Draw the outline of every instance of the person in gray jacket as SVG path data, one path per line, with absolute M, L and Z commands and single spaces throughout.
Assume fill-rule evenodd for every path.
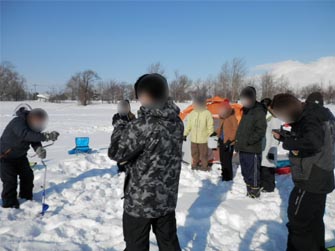
M 2 208 L 19 208 L 19 202 L 17 198 L 18 175 L 20 179 L 20 191 L 19 195 L 20 199 L 33 200 L 33 184 L 34 176 L 27 157 L 27 153 L 30 147 L 33 147 L 38 157 L 42 159 L 46 158 L 46 151 L 42 146 L 41 141 L 57 140 L 59 133 L 55 131 L 50 133 L 42 132 L 45 128 L 48 119 L 48 115 L 43 109 L 37 108 L 29 111 L 22 108 L 17 111 L 15 118 L 11 120 L 4 130 L 0 140 L 0 169 L 1 179 L 3 183 L 2 200 Z
M 182 148 L 184 127 L 182 121 L 179 117 L 179 109 L 168 97 L 168 85 L 166 79 L 158 74 L 146 74 L 139 78 L 135 85 L 135 92 L 141 104 L 137 119 L 124 124 L 120 123 L 115 128 L 112 135 L 110 147 L 108 153 L 110 158 L 117 161 L 118 165 L 125 166 L 126 176 L 124 188 L 124 204 L 123 227 L 124 236 L 127 251 L 149 251 L 149 235 L 151 227 L 156 236 L 160 251 L 181 251 L 179 244 L 176 227 L 175 211 L 178 195 L 178 189 L 182 158 Z

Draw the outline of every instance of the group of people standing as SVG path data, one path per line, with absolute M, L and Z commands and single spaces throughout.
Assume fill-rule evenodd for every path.
M 206 99 L 197 97 L 194 101 L 194 111 L 189 115 L 186 129 L 179 116 L 180 110 L 170 98 L 167 80 L 159 74 L 145 74 L 138 79 L 134 86 L 136 97 L 141 104 L 137 118 L 131 113 L 129 101 L 119 102 L 118 113 L 113 118 L 114 129 L 107 155 L 117 162 L 120 171 L 125 171 L 123 229 L 126 251 L 149 251 L 149 236 L 151 228 L 155 234 L 160 251 L 180 251 L 175 213 L 177 202 L 182 159 L 182 143 L 190 134 L 193 161 L 191 169 L 209 171 L 207 142 L 209 137 L 217 135 L 222 167 L 222 180 L 229 181 L 233 179 L 232 158 L 234 151 L 238 152 L 243 177 L 246 184 L 247 196 L 254 198 L 260 197 L 261 187 L 270 192 L 274 190 L 274 168 L 276 160 L 278 142 L 282 142 L 283 148 L 289 151 L 294 187 L 290 195 L 288 211 L 288 238 L 287 251 L 325 251 L 325 229 L 323 219 L 327 194 L 334 190 L 334 164 L 335 122 L 334 115 L 323 106 L 319 96 L 314 94 L 305 103 L 290 94 L 279 94 L 270 99 L 266 99 L 258 103 L 254 87 L 245 87 L 239 96 L 243 107 L 243 115 L 239 123 L 229 102 L 223 103 L 220 112 L 221 123 L 215 133 L 212 115 L 206 108 Z M 31 145 L 41 159 L 47 157 L 41 141 L 56 141 L 60 133 L 54 131 L 49 133 L 43 132 L 47 118 L 46 112 L 40 109 L 24 110 L 17 111 L 17 116 L 7 125 L 0 139 L 0 168 L 3 185 L 2 200 L 4 208 L 18 208 L 17 191 L 17 176 L 20 176 L 20 198 L 29 200 L 33 199 L 33 176 L 27 157 L 27 151 Z M 277 130 L 282 120 L 291 127 L 291 131 Z M 271 177 L 262 180 L 261 177 Z
M 218 146 L 222 171 L 222 181 L 229 181 L 233 180 L 233 164 L 232 160 L 234 151 L 239 152 L 239 160 L 246 185 L 248 197 L 256 198 L 260 196 L 260 191 L 273 192 L 275 187 L 274 176 L 276 163 L 278 142 L 273 137 L 271 130 L 280 128 L 280 121 L 273 114 L 270 107 L 271 103 L 271 99 L 265 99 L 260 102 L 256 100 L 256 89 L 250 86 L 243 89 L 240 96 L 241 102 L 243 106 L 243 115 L 240 123 L 236 118 L 234 110 L 228 100 L 222 102 L 219 112 L 220 123 L 216 131 L 214 131 L 214 123 L 212 113 L 206 109 L 206 99 L 203 97 L 196 97 L 193 104 L 194 110 L 187 116 L 187 125 L 184 134 L 184 141 L 190 133 L 191 135 L 192 170 L 200 170 L 209 171 L 208 160 L 208 139 L 213 136 L 218 137 Z
M 215 132 L 212 113 L 206 109 L 206 100 L 203 96 L 194 98 L 193 111 L 188 115 L 186 129 L 178 116 L 179 110 L 168 97 L 168 86 L 165 78 L 157 74 L 147 74 L 139 78 L 135 85 L 135 92 L 142 106 L 137 119 L 128 124 L 121 122 L 114 130 L 108 155 L 126 169 L 125 193 L 124 234 L 127 251 L 149 250 L 149 234 L 151 226 L 156 236 L 160 251 L 180 251 L 176 228 L 175 211 L 182 157 L 182 140 L 186 141 L 190 134 L 192 162 L 191 166 L 193 170 L 211 171 L 208 162 L 208 137 L 217 136 L 222 168 L 222 181 L 229 181 L 233 179 L 232 159 L 234 152 L 238 153 L 242 174 L 246 185 L 247 197 L 260 198 L 261 191 L 273 192 L 275 188 L 275 172 L 279 142 L 288 153 L 291 164 L 294 187 L 290 195 L 288 211 L 288 236 L 287 251 L 325 251 L 325 234 L 323 218 L 327 194 L 334 190 L 334 166 L 335 120 L 333 114 L 322 105 L 319 94 L 313 94 L 303 103 L 291 94 L 278 94 L 272 99 L 268 98 L 258 102 L 255 88 L 250 86 L 243 89 L 240 95 L 243 113 L 239 123 L 234 110 L 228 101 L 223 103 L 219 113 L 220 125 Z M 285 122 L 292 130 L 284 130 L 280 127 Z

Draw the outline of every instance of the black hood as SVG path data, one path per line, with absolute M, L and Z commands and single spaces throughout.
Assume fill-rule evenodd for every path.
M 335 119 L 333 114 L 332 113 L 329 109 L 322 106 L 318 104 L 314 103 L 306 103 L 301 117 L 302 118 L 308 115 L 312 115 L 318 118 L 319 120 L 324 122 L 325 121 L 333 120 Z
M 26 119 L 27 115 L 31 112 L 27 110 L 23 107 L 21 107 L 15 114 L 16 116 L 21 118 Z

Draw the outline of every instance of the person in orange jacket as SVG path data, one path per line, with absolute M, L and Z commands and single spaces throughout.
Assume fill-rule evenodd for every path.
M 219 144 L 220 160 L 222 168 L 222 181 L 232 181 L 233 177 L 232 159 L 234 150 L 234 145 L 236 136 L 236 132 L 238 127 L 238 122 L 234 110 L 229 103 L 229 99 L 223 103 L 222 108 L 221 106 L 219 115 L 222 120 L 220 125 L 217 130 L 217 135 L 219 138 L 218 142 Z

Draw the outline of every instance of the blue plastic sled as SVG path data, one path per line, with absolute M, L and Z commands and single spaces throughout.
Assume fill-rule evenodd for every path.
M 286 166 L 291 166 L 291 164 L 289 160 L 281 160 L 277 161 L 277 168 L 288 167 Z
M 92 151 L 92 150 L 89 146 L 89 137 L 76 137 L 75 139 L 75 143 L 76 145 L 74 149 L 68 151 L 68 154 L 72 155 L 73 154 L 87 153 L 91 153 Z

